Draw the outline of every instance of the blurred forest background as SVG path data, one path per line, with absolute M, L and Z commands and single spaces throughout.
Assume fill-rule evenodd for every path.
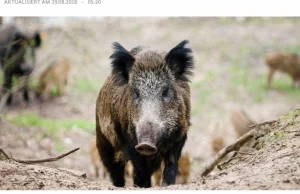
M 45 164 L 50 166 L 74 169 L 86 172 L 91 177 L 91 166 L 88 152 L 90 140 L 95 136 L 95 103 L 100 88 L 110 72 L 110 62 L 109 57 L 112 53 L 112 42 L 117 41 L 128 49 L 138 45 L 144 45 L 163 50 L 168 50 L 184 39 L 189 40 L 194 53 L 196 64 L 195 74 L 191 82 L 192 94 L 192 124 L 184 150 L 199 162 L 193 162 L 193 174 L 197 174 L 204 162 L 212 157 L 211 139 L 217 136 L 225 137 L 227 145 L 237 138 L 229 120 L 229 114 L 233 109 L 242 108 L 257 122 L 274 119 L 300 106 L 300 89 L 292 89 L 291 84 L 291 78 L 283 73 L 276 72 L 271 90 L 267 88 L 267 69 L 263 59 L 267 53 L 275 51 L 285 51 L 293 53 L 300 53 L 300 29 L 296 26 L 300 25 L 300 18 L 214 18 L 208 17 L 178 18 L 151 18 L 89 17 L 85 18 L 31 17 L 3 17 L 3 25 L 14 23 L 29 32 L 40 30 L 47 34 L 45 41 L 37 53 L 37 65 L 30 80 L 30 84 L 32 88 L 36 87 L 39 75 L 52 62 L 58 58 L 64 56 L 68 57 L 72 66 L 72 84 L 68 93 L 62 97 L 50 99 L 43 103 L 37 102 L 31 93 L 31 103 L 27 104 L 19 97 L 14 98 L 13 105 L 2 110 L 3 117 L 0 126 L 0 147 L 17 158 L 42 158 L 56 155 L 77 147 L 81 148 L 77 153 L 56 162 Z M 0 75 L 1 85 L 3 81 Z

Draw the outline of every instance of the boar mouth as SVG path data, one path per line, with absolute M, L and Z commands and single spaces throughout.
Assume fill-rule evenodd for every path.
M 148 156 L 154 155 L 157 151 L 157 148 L 155 146 L 148 143 L 141 143 L 136 146 L 135 147 L 135 148 L 139 153 L 143 155 Z

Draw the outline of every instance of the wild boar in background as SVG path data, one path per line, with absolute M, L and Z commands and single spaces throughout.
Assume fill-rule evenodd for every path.
M 211 142 L 212 146 L 212 151 L 214 157 L 225 145 L 224 138 L 222 137 L 216 137 L 212 139 L 212 144 Z
M 268 68 L 269 68 L 268 77 L 268 86 L 270 89 L 272 82 L 273 76 L 276 71 L 280 71 L 289 75 L 292 79 L 292 86 L 293 88 L 300 87 L 300 59 L 296 54 L 292 54 L 283 52 L 274 52 L 274 53 L 267 54 L 265 58 L 265 62 Z
M 66 57 L 62 57 L 49 65 L 43 72 L 40 76 L 38 85 L 36 95 L 39 99 L 43 100 L 53 87 L 57 87 L 57 95 L 60 96 L 64 94 L 66 89 L 67 84 L 69 84 L 71 77 L 71 66 L 69 61 Z
M 36 32 L 32 35 L 25 34 L 21 29 L 14 25 L 9 25 L 5 26 L 1 26 L 0 31 L 0 63 L 2 68 L 4 72 L 4 78 L 3 87 L 4 93 L 9 92 L 12 87 L 12 80 L 13 76 L 19 77 L 26 76 L 30 75 L 34 68 L 35 64 L 35 50 L 41 46 L 42 40 L 41 34 L 38 32 Z M 28 103 L 29 99 L 28 88 L 28 83 L 24 83 L 24 89 L 23 96 Z M 7 101 L 7 104 L 11 104 L 12 100 L 12 96 L 10 94 Z
M 212 156 L 215 156 L 225 145 L 226 139 L 226 135 L 228 132 L 228 130 L 226 126 L 227 125 L 224 120 L 220 120 L 222 121 L 214 121 L 209 125 L 207 130 L 209 133 L 211 137 L 210 139 L 211 151 Z
M 178 169 L 178 159 L 180 158 L 182 149 L 187 139 L 187 134 L 190 124 L 190 95 L 189 78 L 192 74 L 194 63 L 191 49 L 186 47 L 188 41 L 184 40 L 168 52 L 158 52 L 147 47 L 139 46 L 134 48 L 130 51 L 126 50 L 123 46 L 118 43 L 113 44 L 114 51 L 110 58 L 112 59 L 112 72 L 100 90 L 96 105 L 96 125 L 97 147 L 102 161 L 111 178 L 113 185 L 120 187 L 125 186 L 124 169 L 127 162 L 129 159 L 133 166 L 134 171 L 133 180 L 135 186 L 142 187 L 151 187 L 151 176 L 160 166 L 163 159 L 165 165 L 162 178 L 162 186 L 174 184 Z
M 254 124 L 256 124 L 256 122 L 251 118 L 250 117 L 243 109 L 235 109 L 231 111 L 230 116 L 230 120 L 234 130 L 236 133 L 238 138 L 240 137 L 249 131 L 250 131 L 250 129 L 249 127 Z
M 90 160 L 92 164 L 92 171 L 93 175 L 97 178 L 105 179 L 106 177 L 106 172 L 102 165 L 101 160 L 99 156 L 99 153 L 97 149 L 96 142 L 96 138 L 94 138 L 90 141 L 89 150 Z M 100 171 L 100 175 L 99 173 Z

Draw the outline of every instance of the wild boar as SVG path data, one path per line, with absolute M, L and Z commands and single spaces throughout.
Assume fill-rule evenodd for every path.
M 62 57 L 62 58 L 50 64 L 44 71 L 40 76 L 37 90 L 36 95 L 39 99 L 44 99 L 45 95 L 49 94 L 50 90 L 54 87 L 56 87 L 58 92 L 58 96 L 60 96 L 64 94 L 67 85 L 70 81 L 71 77 L 71 66 L 69 61 L 66 57 Z
M 293 88 L 300 87 L 300 60 L 298 56 L 299 55 L 283 52 L 273 52 L 275 53 L 268 54 L 265 58 L 265 63 L 269 69 L 267 81 L 268 82 L 268 86 L 270 89 L 273 77 L 273 76 L 276 71 L 280 71 L 289 75 L 292 79 L 292 86 Z
M 178 169 L 178 159 L 180 158 L 182 149 L 187 139 L 187 134 L 190 124 L 190 90 L 189 83 L 194 65 L 192 50 L 186 46 L 189 42 L 185 39 L 168 52 L 160 52 L 144 46 L 138 46 L 128 51 L 123 46 L 118 43 L 113 43 L 114 53 L 110 56 L 112 67 L 112 71 L 100 90 L 96 103 L 96 129 L 97 145 L 100 157 L 104 165 L 110 176 L 113 185 L 120 187 L 125 186 L 124 169 L 127 161 L 131 161 L 133 168 L 133 181 L 135 186 L 142 187 L 151 187 L 151 176 L 160 166 L 162 161 L 164 161 L 165 167 L 163 171 L 162 186 L 174 184 Z
M 36 32 L 32 35 L 26 34 L 20 29 L 16 26 L 12 25 L 6 26 L 1 26 L 0 31 L 0 63 L 2 68 L 4 72 L 4 81 L 3 85 L 4 93 L 9 92 L 12 87 L 12 80 L 13 76 L 19 77 L 26 76 L 30 75 L 34 68 L 35 64 L 35 50 L 41 46 L 42 40 L 42 36 L 40 32 Z M 24 85 L 24 90 L 23 95 L 24 99 L 29 102 L 28 85 L 27 81 Z M 12 96 L 10 94 L 7 101 L 7 104 L 11 104 L 12 100 Z
M 222 137 L 216 137 L 212 139 L 212 147 L 213 155 L 216 155 L 225 145 L 224 138 Z
M 237 110 L 232 110 L 230 115 L 230 119 L 233 127 L 237 135 L 237 137 L 239 137 L 243 135 L 249 131 L 251 129 L 248 127 L 254 124 L 256 124 L 255 123 L 245 111 L 241 109 L 235 109 Z
M 208 127 L 207 131 L 208 131 L 211 137 L 211 143 L 210 141 L 211 149 L 211 153 L 214 157 L 225 145 L 225 141 L 226 137 L 225 135 L 227 132 L 226 124 L 225 121 L 212 121 Z

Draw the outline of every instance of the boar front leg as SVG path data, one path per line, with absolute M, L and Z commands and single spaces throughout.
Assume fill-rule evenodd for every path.
M 125 170 L 125 166 L 124 162 L 115 160 L 115 150 L 111 144 L 104 136 L 105 135 L 100 134 L 100 129 L 96 131 L 98 132 L 97 139 L 97 146 L 101 160 L 102 160 L 103 164 L 108 172 L 110 176 L 110 178 L 114 186 L 119 187 L 124 187 L 125 185 L 125 178 L 124 180 L 125 173 L 124 175 Z
M 152 173 L 150 170 L 146 161 L 143 157 L 138 157 L 140 156 L 133 158 L 132 162 L 134 169 L 134 173 L 133 178 L 134 182 L 134 186 L 138 187 L 147 188 L 151 187 L 151 177 Z
M 165 162 L 165 167 L 163 173 L 163 180 L 161 184 L 161 186 L 167 186 L 175 184 L 176 178 L 177 172 L 178 174 L 178 161 L 181 155 L 181 152 L 186 140 L 186 136 L 178 145 L 176 145 L 170 153 L 166 155 L 164 162 Z

